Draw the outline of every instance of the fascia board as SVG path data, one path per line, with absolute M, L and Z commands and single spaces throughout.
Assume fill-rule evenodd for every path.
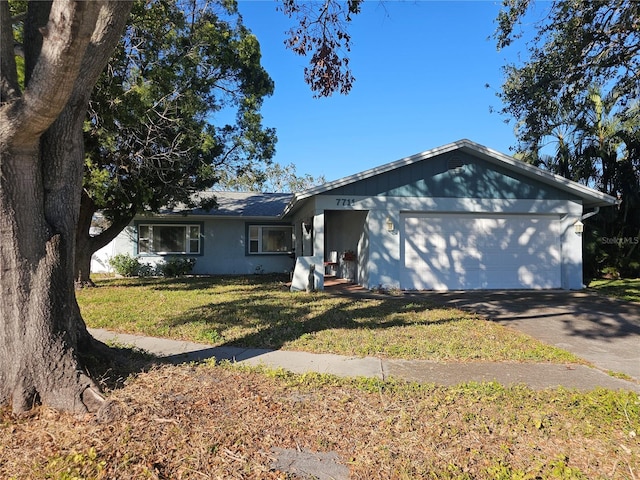
M 442 146 L 404 158 L 376 167 L 311 188 L 295 194 L 283 212 L 282 216 L 285 216 L 292 211 L 297 203 L 307 198 L 362 180 L 426 159 L 460 148 L 459 142 L 455 142 Z
M 584 200 L 587 207 L 604 206 L 609 206 L 617 204 L 617 199 L 611 196 L 567 179 L 561 176 L 545 171 L 492 149 L 466 139 L 462 139 L 457 141 L 407 157 L 352 175 L 311 188 L 295 194 L 281 215 L 283 217 L 294 211 L 297 204 L 301 201 L 319 194 L 405 166 L 456 150 L 461 150 L 473 153 L 494 164 L 504 166 L 511 170 L 573 194 Z
M 463 140 L 463 150 L 470 150 L 474 153 L 481 155 L 483 159 L 495 164 L 502 164 L 511 170 L 573 194 L 587 201 L 587 206 L 607 206 L 614 205 L 618 203 L 616 198 L 560 176 L 543 170 L 486 147 L 467 140 Z

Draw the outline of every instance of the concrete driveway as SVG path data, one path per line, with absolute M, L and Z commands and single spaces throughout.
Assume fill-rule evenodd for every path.
M 623 373 L 640 382 L 640 304 L 612 299 L 587 291 L 471 291 L 467 292 L 431 292 L 409 293 L 440 305 L 454 306 L 469 311 L 473 311 L 501 324 L 526 333 L 546 343 L 565 349 L 590 362 L 602 370 Z

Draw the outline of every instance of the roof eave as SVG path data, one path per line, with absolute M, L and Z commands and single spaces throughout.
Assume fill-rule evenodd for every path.
M 458 141 L 407 157 L 345 177 L 316 186 L 295 194 L 285 209 L 283 216 L 285 216 L 294 210 L 297 203 L 310 197 L 321 194 L 334 189 L 387 172 L 406 165 L 454 150 L 460 147 L 462 141 Z
M 481 154 L 484 159 L 494 163 L 500 163 L 504 164 L 511 169 L 549 185 L 559 188 L 579 197 L 583 200 L 583 206 L 590 208 L 598 206 L 601 207 L 616 205 L 618 202 L 616 198 L 583 185 L 556 174 L 545 171 L 497 151 L 470 141 L 471 140 L 463 140 L 459 143 L 464 143 L 462 150 L 471 150 L 477 154 Z
M 466 139 L 463 139 L 410 156 L 333 181 L 308 189 L 294 195 L 282 214 L 283 218 L 294 210 L 299 202 L 312 196 L 321 194 L 339 187 L 372 177 L 413 163 L 431 158 L 457 149 L 470 151 L 495 164 L 500 164 L 510 169 L 529 177 L 568 192 L 582 199 L 585 207 L 589 208 L 597 206 L 611 206 L 616 204 L 617 200 L 613 197 L 562 177 L 545 171 L 497 151 Z

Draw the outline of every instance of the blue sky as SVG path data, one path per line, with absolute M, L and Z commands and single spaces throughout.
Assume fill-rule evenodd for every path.
M 317 99 L 304 81 L 302 72 L 308 60 L 289 51 L 284 47 L 285 31 L 292 25 L 291 20 L 276 10 L 276 2 L 239 0 L 239 9 L 246 26 L 254 32 L 260 41 L 264 66 L 275 82 L 275 94 L 264 101 L 264 125 L 276 128 L 278 137 L 277 152 L 274 160 L 284 165 L 294 163 L 299 174 L 324 175 L 328 181 L 343 177 L 454 141 L 466 138 L 505 153 L 515 144 L 513 126 L 505 124 L 502 115 L 490 112 L 490 106 L 499 109 L 501 105 L 496 93 L 502 83 L 501 67 L 518 53 L 510 50 L 498 52 L 492 36 L 501 1 L 367 1 L 349 28 L 352 37 L 351 68 L 356 81 L 350 94 Z

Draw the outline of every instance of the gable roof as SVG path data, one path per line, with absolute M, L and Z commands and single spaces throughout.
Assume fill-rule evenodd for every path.
M 161 210 L 160 214 L 172 214 L 188 212 L 190 215 L 203 216 L 226 217 L 271 217 L 278 218 L 292 198 L 292 194 L 288 193 L 272 193 L 238 192 L 207 191 L 196 194 L 197 199 L 216 197 L 217 208 L 209 209 L 196 208 L 191 210 L 185 209 L 184 205 L 178 205 L 174 208 Z
M 479 157 L 493 164 L 502 166 L 522 176 L 534 179 L 580 198 L 585 208 L 615 205 L 618 201 L 613 197 L 562 177 L 543 170 L 512 157 L 466 139 L 457 141 L 355 174 L 305 190 L 292 196 L 291 200 L 283 212 L 283 216 L 293 210 L 299 202 L 313 196 L 323 194 L 340 187 L 347 185 L 409 165 L 435 157 L 452 151 L 459 150 Z

